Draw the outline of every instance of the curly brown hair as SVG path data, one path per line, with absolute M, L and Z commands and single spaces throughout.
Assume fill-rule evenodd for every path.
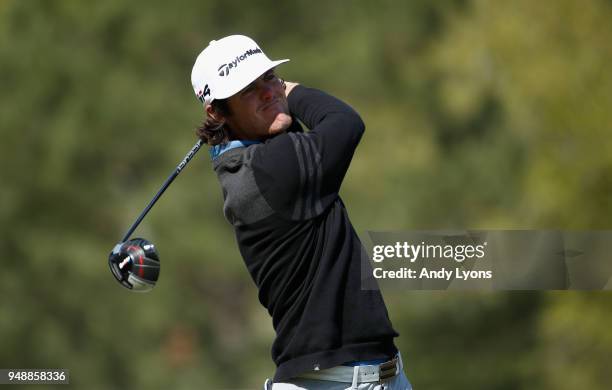
M 209 145 L 212 146 L 227 142 L 229 141 L 229 133 L 224 123 L 216 120 L 210 116 L 207 115 L 203 122 L 196 130 L 196 135 L 203 141 Z M 229 116 L 231 113 L 227 99 L 222 99 L 218 100 L 214 100 L 211 104 L 214 110 L 225 117 Z

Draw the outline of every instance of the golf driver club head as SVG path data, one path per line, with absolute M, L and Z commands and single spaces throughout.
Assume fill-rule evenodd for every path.
M 158 279 L 160 271 L 160 263 L 159 256 L 155 247 L 151 242 L 141 238 L 136 238 L 117 244 L 113 249 L 109 256 L 109 266 L 114 276 L 121 285 L 132 291 L 141 292 L 148 292 L 154 287 Z

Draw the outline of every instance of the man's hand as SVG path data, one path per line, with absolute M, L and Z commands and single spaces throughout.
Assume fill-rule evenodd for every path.
M 300 84 L 298 83 L 285 81 L 285 95 L 288 96 L 293 89 L 294 88 L 298 85 Z

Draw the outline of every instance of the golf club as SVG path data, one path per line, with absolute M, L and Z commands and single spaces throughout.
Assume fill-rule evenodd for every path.
M 198 140 L 196 143 L 166 180 L 160 189 L 145 208 L 118 244 L 114 247 L 109 256 L 109 266 L 113 275 L 121 285 L 133 291 L 146 292 L 151 290 L 155 285 L 158 279 L 160 270 L 160 261 L 159 256 L 155 247 L 151 242 L 141 238 L 129 239 L 132 234 L 136 229 L 153 206 L 169 186 L 194 156 L 204 143 L 202 140 Z

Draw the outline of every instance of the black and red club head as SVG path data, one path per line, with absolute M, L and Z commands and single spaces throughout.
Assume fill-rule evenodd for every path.
M 144 292 L 150 291 L 155 285 L 158 279 L 160 271 L 160 263 L 159 256 L 155 247 L 151 242 L 141 238 L 134 238 L 122 243 L 117 244 L 113 249 L 109 256 L 109 265 L 112 272 L 121 285 L 133 291 Z

